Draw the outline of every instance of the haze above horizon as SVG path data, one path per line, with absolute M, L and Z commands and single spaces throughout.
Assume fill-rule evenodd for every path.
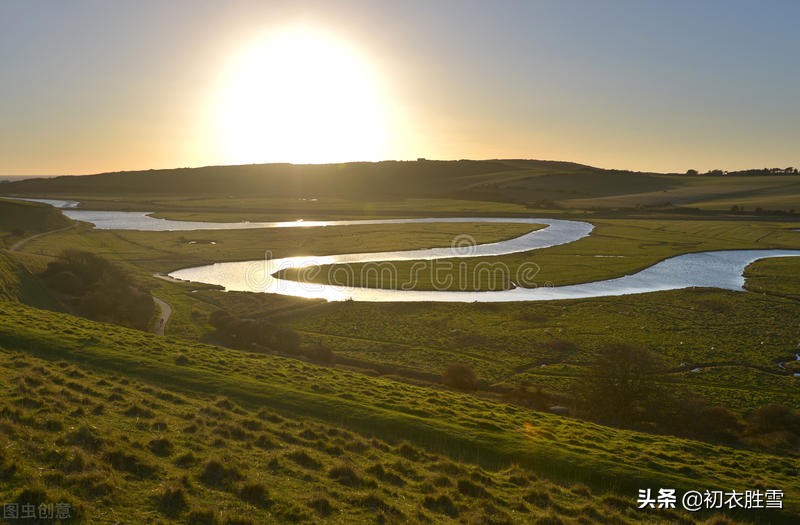
M 425 2 L 308 1 L 304 2 L 148 2 L 124 3 L 89 1 L 66 4 L 35 1 L 0 4 L 0 71 L 0 175 L 82 174 L 142 169 L 272 162 L 315 163 L 426 158 L 456 159 L 519 158 L 556 159 L 607 168 L 662 172 L 725 170 L 797 165 L 800 69 L 796 68 L 799 3 L 790 1 L 740 2 L 569 1 Z

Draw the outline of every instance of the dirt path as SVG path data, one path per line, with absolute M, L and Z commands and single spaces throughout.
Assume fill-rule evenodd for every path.
M 168 321 L 172 313 L 172 310 L 170 305 L 164 301 L 154 296 L 152 297 L 156 305 L 159 310 L 159 314 L 156 320 L 153 331 L 158 335 L 165 335 L 165 329 Z
M 43 237 L 52 234 L 68 230 L 75 227 L 75 225 L 71 225 L 66 227 L 54 230 L 44 232 L 30 236 L 19 241 L 13 245 L 7 250 L 10 252 L 14 252 L 20 249 L 29 242 Z

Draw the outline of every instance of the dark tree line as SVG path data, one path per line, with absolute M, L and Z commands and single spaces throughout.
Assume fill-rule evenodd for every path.
M 99 321 L 112 323 L 143 330 L 147 330 L 155 314 L 155 305 L 149 292 L 136 284 L 129 274 L 103 257 L 89 252 L 77 250 L 66 250 L 60 255 L 59 259 L 48 264 L 46 270 L 39 275 L 47 287 L 58 295 L 62 302 L 75 314 Z
M 223 310 L 217 310 L 210 315 L 209 322 L 214 329 L 214 338 L 220 343 L 228 347 L 250 350 L 271 350 L 279 353 L 292 354 L 298 354 L 300 347 L 300 336 L 293 330 L 278 326 L 266 320 L 261 320 L 245 318 L 238 318 Z
M 798 169 L 791 167 L 784 168 L 771 168 L 753 169 L 734 171 L 727 171 L 719 169 L 710 170 L 702 174 L 705 176 L 761 176 L 784 175 L 798 175 Z M 690 169 L 686 171 L 686 175 L 702 175 L 696 170 Z

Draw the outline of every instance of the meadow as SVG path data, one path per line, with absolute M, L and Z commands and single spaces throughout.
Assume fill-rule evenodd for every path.
M 87 522 L 111 522 L 117 519 L 185 521 L 191 523 L 329 520 L 333 522 L 419 521 L 566 522 L 603 521 L 619 523 L 676 520 L 689 523 L 710 517 L 635 510 L 630 502 L 641 486 L 670 486 L 678 489 L 780 487 L 786 491 L 786 514 L 770 510 L 763 516 L 775 522 L 788 520 L 797 507 L 797 465 L 791 458 L 609 428 L 435 388 L 416 386 L 278 357 L 188 343 L 4 302 L 0 304 L 0 361 L 5 369 L 2 412 L 4 485 L 0 496 L 10 501 L 22 497 L 69 502 Z
M 664 374 L 660 380 L 687 385 L 711 403 L 720 403 L 742 413 L 773 401 L 797 407 L 797 381 L 779 368 L 777 363 L 790 360 L 799 341 L 796 329 L 797 305 L 792 298 L 791 280 L 783 276 L 795 274 L 799 263 L 794 259 L 761 261 L 750 267 L 748 284 L 761 295 L 711 290 L 690 290 L 602 299 L 510 304 L 439 304 L 413 305 L 330 303 L 243 293 L 220 293 L 210 286 L 153 279 L 153 273 L 217 261 L 263 258 L 268 249 L 272 257 L 448 246 L 454 237 L 467 231 L 479 243 L 517 236 L 533 228 L 529 224 L 445 224 L 332 227 L 304 229 L 189 232 L 100 231 L 84 227 L 55 233 L 28 243 L 19 258 L 34 271 L 69 247 L 92 251 L 124 265 L 143 285 L 174 307 L 167 333 L 192 340 L 205 340 L 209 333 L 208 316 L 219 308 L 240 317 L 272 320 L 295 329 L 308 345 L 319 344 L 369 370 L 387 365 L 402 371 L 406 377 L 437 381 L 447 364 L 456 361 L 470 364 L 487 387 L 510 388 L 524 383 L 556 393 L 568 393 L 604 343 L 612 339 L 639 344 L 661 356 Z M 558 285 L 614 277 L 633 272 L 674 254 L 711 249 L 797 247 L 800 240 L 791 223 L 770 221 L 661 219 L 591 219 L 596 228 L 590 236 L 571 244 L 520 254 L 484 259 L 507 264 L 510 269 L 531 259 L 541 267 L 536 279 Z M 484 258 L 460 259 L 459 263 L 471 269 Z M 394 263 L 401 280 L 410 263 Z M 702 373 L 689 371 L 701 367 Z
M 617 428 L 537 410 L 511 400 L 507 394 L 521 388 L 543 392 L 551 402 L 568 401 L 609 342 L 644 347 L 656 360 L 659 372 L 648 379 L 656 389 L 691 392 L 710 405 L 726 407 L 741 421 L 769 403 L 800 409 L 800 380 L 792 376 L 800 338 L 800 259 L 761 260 L 746 269 L 748 292 L 696 289 L 596 299 L 507 304 L 398 304 L 332 303 L 261 294 L 225 293 L 212 286 L 166 280 L 153 274 L 219 261 L 449 246 L 455 237 L 469 233 L 479 244 L 519 236 L 538 226 L 475 223 L 180 232 L 101 231 L 67 221 L 50 207 L 24 204 L 27 214 L 2 213 L 0 226 L 7 249 L 25 240 L 16 251 L 0 254 L 0 448 L 0 498 L 69 501 L 84 522 L 245 523 L 253 522 L 670 523 L 793 522 L 800 513 L 797 454 L 739 443 L 722 444 Z M 108 174 L 94 178 L 14 183 L 15 192 L 80 200 L 90 208 L 153 211 L 160 217 L 193 220 L 277 220 L 444 216 L 543 216 L 591 221 L 596 231 L 578 242 L 525 254 L 457 261 L 472 269 L 480 262 L 502 263 L 512 270 L 527 260 L 540 266 L 536 280 L 559 285 L 626 275 L 676 254 L 717 249 L 800 248 L 800 225 L 790 213 L 778 218 L 755 214 L 755 208 L 788 210 L 797 197 L 795 177 L 715 177 L 615 172 L 566 163 L 492 162 L 446 164 L 408 163 L 389 167 L 408 176 L 404 184 L 361 186 L 370 166 L 345 166 L 339 183 L 326 182 L 323 168 L 308 168 L 312 183 L 265 190 L 281 182 L 281 175 L 252 166 L 222 189 L 215 170 Z M 164 337 L 70 316 L 37 275 L 66 249 L 86 250 L 123 267 L 137 285 L 173 307 Z M 785 511 L 686 514 L 669 510 L 636 510 L 637 490 L 644 487 L 710 490 L 784 489 Z M 290 356 L 265 347 L 251 352 L 218 346 L 209 316 L 221 310 L 238 319 L 264 322 L 296 332 L 302 352 Z M 469 365 L 480 383 L 474 392 L 461 392 L 443 385 L 443 372 L 454 363 Z M 323 348 L 333 356 L 325 366 L 311 362 L 307 350 Z M 165 175 L 175 176 L 155 194 L 141 190 Z M 730 211 L 733 201 L 754 211 L 749 215 Z M 185 191 L 191 177 L 197 177 L 196 193 Z

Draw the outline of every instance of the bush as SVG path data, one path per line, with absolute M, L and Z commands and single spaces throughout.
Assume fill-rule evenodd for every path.
M 109 322 L 143 330 L 147 330 L 154 315 L 156 307 L 149 292 L 138 286 L 127 272 L 104 258 L 90 252 L 75 250 L 67 250 L 61 253 L 59 260 L 49 263 L 46 269 L 40 276 L 48 288 L 61 295 L 61 299 L 70 306 L 73 311 L 85 317 L 99 321 Z
M 357 474 L 353 468 L 348 465 L 340 465 L 330 469 L 328 473 L 329 478 L 343 485 L 350 487 L 360 487 L 365 485 L 365 481 Z
M 226 346 L 251 350 L 256 349 L 269 349 L 286 354 L 296 355 L 299 351 L 300 336 L 293 330 L 277 326 L 265 320 L 245 319 L 237 318 L 222 310 L 218 310 L 209 315 L 209 323 L 215 330 L 214 335 L 217 340 Z
M 287 459 L 289 459 L 300 466 L 306 468 L 314 470 L 321 468 L 321 464 L 313 458 L 303 451 L 296 451 L 286 455 Z
M 657 372 L 657 365 L 651 353 L 640 347 L 619 343 L 604 345 L 596 362 L 590 366 L 582 380 L 577 383 L 577 396 L 579 400 L 579 411 L 583 416 L 607 424 L 639 427 L 659 416 L 654 412 L 659 410 L 671 396 L 655 385 L 651 378 Z
M 166 457 L 172 454 L 174 447 L 170 440 L 163 438 L 157 438 L 159 439 L 154 439 L 149 442 L 148 447 L 152 453 L 159 456 Z
M 188 451 L 183 454 L 177 457 L 174 462 L 177 466 L 183 468 L 187 468 L 197 463 L 198 459 L 192 451 Z
M 181 487 L 173 488 L 167 487 L 158 500 L 158 510 L 165 515 L 173 518 L 179 515 L 182 511 L 188 507 L 185 491 Z
M 257 483 L 247 484 L 241 487 L 238 493 L 240 499 L 255 506 L 264 508 L 269 506 L 271 503 L 267 490 L 263 484 Z
M 129 473 L 139 479 L 145 479 L 153 477 L 156 472 L 156 468 L 146 463 L 136 456 L 120 450 L 116 450 L 108 452 L 104 455 L 104 459 L 115 469 L 121 471 Z
M 233 483 L 240 481 L 243 477 L 235 467 L 226 467 L 218 460 L 209 460 L 206 464 L 199 478 L 202 483 L 212 488 L 229 489 Z
M 800 413 L 794 411 L 788 407 L 778 404 L 770 404 L 754 411 L 747 419 L 747 427 L 748 433 L 757 434 L 763 434 L 775 432 L 788 432 L 796 435 L 800 435 Z
M 449 366 L 445 371 L 442 378 L 443 383 L 449 387 L 467 391 L 477 390 L 478 386 L 478 380 L 472 368 L 468 365 L 460 363 L 456 363 Z
M 95 431 L 85 425 L 83 425 L 76 430 L 68 434 L 66 438 L 67 443 L 78 446 L 90 452 L 94 452 L 100 449 L 103 445 L 103 439 L 96 435 Z
M 381 481 L 397 486 L 401 486 L 405 485 L 405 480 L 398 475 L 388 471 L 382 465 L 378 463 L 367 469 L 367 472 Z

